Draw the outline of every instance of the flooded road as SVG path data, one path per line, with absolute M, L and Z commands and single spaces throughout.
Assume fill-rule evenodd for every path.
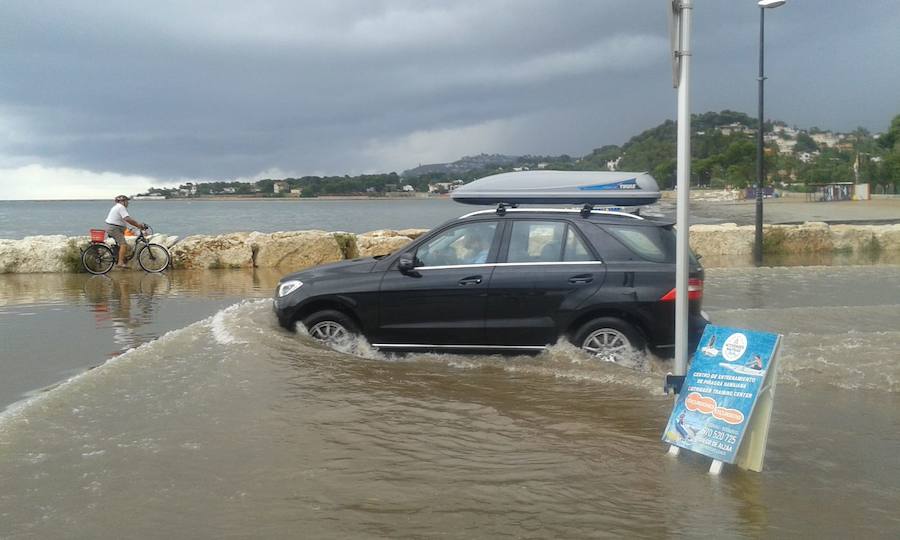
M 113 360 L 0 412 L 0 537 L 120 537 L 497 538 L 693 537 L 708 538 L 858 537 L 895 539 L 900 533 L 900 357 L 900 266 L 875 266 L 708 269 L 705 304 L 715 323 L 784 333 L 782 360 L 765 468 L 761 475 L 727 467 L 721 478 L 707 475 L 708 460 L 689 456 L 669 458 L 660 439 L 673 400 L 659 390 L 666 364 L 652 360 L 642 372 L 590 361 L 570 346 L 559 345 L 536 357 L 425 355 L 387 357 L 360 345 L 356 356 L 333 351 L 278 328 L 267 299 L 276 277 L 232 273 L 168 276 L 168 289 L 150 294 L 128 285 L 129 321 L 141 300 L 151 307 L 147 320 L 133 329 L 140 337 L 120 347 L 111 323 L 86 332 L 49 323 L 45 312 L 95 324 L 97 297 L 115 311 L 122 301 L 121 284 L 96 295 L 84 278 L 43 288 L 35 276 L 18 276 L 14 286 L 0 276 L 0 310 L 4 373 L 30 373 L 31 365 L 7 369 L 9 357 L 28 357 L 36 367 L 66 353 L 74 364 L 114 353 Z M 28 316 L 53 331 L 22 341 Z M 30 354 L 33 340 L 41 341 L 41 355 Z

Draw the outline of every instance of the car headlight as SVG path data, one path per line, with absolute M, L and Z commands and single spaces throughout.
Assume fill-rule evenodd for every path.
M 303 285 L 303 282 L 299 280 L 289 280 L 279 284 L 277 291 L 277 297 L 283 297 L 291 293 L 299 288 Z

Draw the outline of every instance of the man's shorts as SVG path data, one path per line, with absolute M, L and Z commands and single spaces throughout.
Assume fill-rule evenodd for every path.
M 119 246 L 126 246 L 125 235 L 124 237 L 125 227 L 111 224 L 107 224 L 107 228 L 106 231 L 108 235 L 115 239 L 115 240 Z

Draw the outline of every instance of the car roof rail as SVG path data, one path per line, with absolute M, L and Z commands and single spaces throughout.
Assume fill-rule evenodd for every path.
M 604 215 L 630 218 L 640 220 L 645 220 L 642 216 L 624 211 L 620 210 L 609 210 L 595 209 L 586 204 L 584 208 L 579 209 L 573 208 L 518 208 L 514 205 L 500 203 L 496 209 L 475 211 L 461 216 L 458 219 L 468 218 L 474 216 L 495 213 L 502 216 L 508 213 L 576 213 L 584 217 L 591 215 Z

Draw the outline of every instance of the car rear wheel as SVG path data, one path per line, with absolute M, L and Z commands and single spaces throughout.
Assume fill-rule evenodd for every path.
M 350 317 L 343 313 L 335 310 L 324 310 L 312 314 L 304 319 L 303 323 L 307 330 L 309 336 L 316 340 L 331 345 L 338 345 L 347 343 L 360 333 L 355 323 Z
M 622 363 L 633 358 L 645 348 L 645 342 L 640 333 L 631 325 L 623 320 L 611 317 L 602 317 L 590 321 L 584 325 L 574 334 L 573 343 L 592 356 L 605 361 Z

